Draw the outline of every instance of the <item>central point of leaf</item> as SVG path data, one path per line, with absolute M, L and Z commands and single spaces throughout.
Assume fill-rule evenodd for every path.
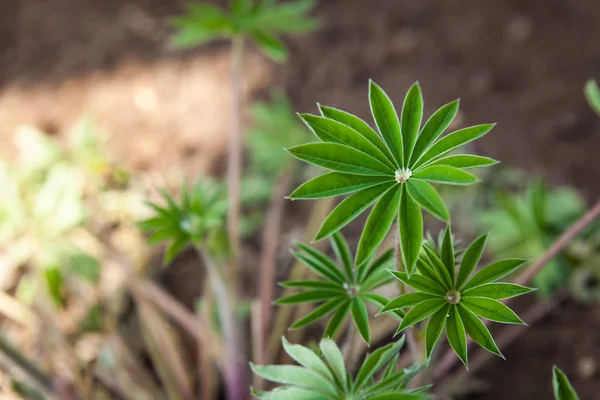
M 412 171 L 408 168 L 401 168 L 395 171 L 395 180 L 399 183 L 403 183 L 407 181 L 410 177 L 412 175 Z
M 349 297 L 353 298 L 357 296 L 359 294 L 360 290 L 359 286 L 355 285 L 350 285 L 346 283 L 345 282 L 343 286 L 347 293 Z
M 457 290 L 452 290 L 447 293 L 445 297 L 445 300 L 452 304 L 458 304 L 461 300 L 461 296 L 460 292 L 456 291 Z

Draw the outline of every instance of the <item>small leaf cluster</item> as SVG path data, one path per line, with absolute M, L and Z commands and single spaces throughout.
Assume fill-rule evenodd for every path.
M 410 307 L 398 329 L 398 333 L 431 316 L 427 325 L 425 337 L 426 354 L 429 358 L 444 329 L 449 343 L 466 367 L 468 363 L 466 333 L 482 347 L 503 358 L 489 331 L 480 318 L 502 323 L 515 324 L 525 324 L 516 314 L 499 300 L 521 295 L 532 291 L 533 289 L 514 284 L 497 281 L 521 267 L 525 261 L 521 259 L 506 259 L 489 264 L 471 277 L 483 253 L 488 235 L 481 236 L 471 243 L 462 256 L 457 272 L 457 261 L 451 232 L 449 226 L 445 232 L 439 257 L 429 246 L 424 246 L 417 262 L 417 272 L 409 276 L 406 272 L 390 271 L 393 275 L 415 291 L 400 296 L 391 301 L 382 309 L 382 313 Z
M 334 341 L 327 339 L 322 340 L 319 347 L 322 357 L 304 346 L 291 344 L 283 337 L 283 345 L 286 352 L 299 366 L 280 365 L 252 366 L 253 372 L 262 378 L 284 385 L 267 392 L 255 392 L 254 395 L 261 400 L 424 400 L 431 398 L 421 390 L 408 390 L 405 386 L 420 369 L 420 367 L 396 371 L 396 366 L 404 338 L 398 341 L 379 348 L 366 357 L 354 379 L 347 372 L 342 353 Z M 374 376 L 381 371 L 381 378 L 377 381 Z
M 295 280 L 283 282 L 281 285 L 287 288 L 293 288 L 304 289 L 301 293 L 294 294 L 278 299 L 275 303 L 282 305 L 305 303 L 323 303 L 317 308 L 294 323 L 290 329 L 297 329 L 316 322 L 325 317 L 332 314 L 324 333 L 324 337 L 334 338 L 350 314 L 358 331 L 367 344 L 370 340 L 370 333 L 367 303 L 371 303 L 379 309 L 390 301 L 374 291 L 380 287 L 393 281 L 393 277 L 386 271 L 394 265 L 394 256 L 392 250 L 388 251 L 373 261 L 369 260 L 357 266 L 354 261 L 348 245 L 341 233 L 337 232 L 330 237 L 331 244 L 337 257 L 338 263 L 320 252 L 302 243 L 297 243 L 297 248 L 292 253 L 294 257 L 303 263 L 321 279 L 315 280 Z M 399 318 L 404 315 L 401 311 L 393 315 Z
M 421 208 L 446 223 L 450 220 L 449 211 L 432 183 L 459 185 L 470 185 L 478 180 L 468 169 L 489 166 L 496 163 L 494 159 L 466 154 L 449 154 L 455 149 L 481 137 L 493 128 L 493 124 L 477 125 L 458 130 L 442 137 L 458 111 L 459 101 L 453 101 L 441 107 L 422 125 L 423 99 L 420 87 L 417 82 L 408 90 L 399 117 L 390 99 L 380 86 L 371 81 L 369 92 L 371 110 L 378 132 L 356 116 L 334 108 L 320 106 L 321 116 L 303 114 L 299 115 L 320 141 L 288 148 L 289 152 L 299 159 L 332 171 L 302 184 L 289 197 L 293 199 L 315 199 L 350 194 L 326 218 L 316 236 L 317 240 L 328 237 L 346 225 L 374 204 L 361 236 L 357 252 L 357 264 L 361 263 L 371 255 L 383 241 L 394 222 L 398 221 L 403 260 L 409 275 L 413 272 L 418 259 L 423 238 L 423 220 Z
M 554 392 L 555 400 L 579 400 L 579 397 L 574 389 L 571 384 L 568 378 L 558 367 L 554 366 L 553 369 L 553 388 Z
M 142 230 L 151 233 L 148 243 L 152 245 L 165 241 L 170 242 L 164 256 L 164 262 L 169 264 L 189 243 L 195 246 L 206 245 L 213 251 L 226 253 L 228 246 L 224 230 L 227 206 L 225 187 L 220 183 L 207 180 L 198 182 L 190 186 L 183 184 L 181 190 L 181 198 L 178 203 L 165 189 L 160 191 L 166 204 L 162 206 L 151 202 L 145 203 L 155 212 L 152 216 L 140 222 L 139 225 Z
M 282 34 L 288 34 L 309 32 L 315 29 L 318 25 L 316 20 L 308 15 L 314 4 L 314 0 L 300 0 L 287 2 L 279 4 L 274 0 L 232 0 L 227 11 L 223 10 L 216 5 L 192 3 L 187 5 L 187 14 L 173 19 L 173 24 L 178 30 L 173 40 L 175 45 L 182 47 L 192 47 L 219 38 L 249 37 L 264 54 L 276 61 L 281 62 L 287 58 L 287 48 L 278 36 Z

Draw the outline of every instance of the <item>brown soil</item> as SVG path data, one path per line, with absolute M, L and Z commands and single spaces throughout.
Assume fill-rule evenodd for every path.
M 374 78 L 399 104 L 408 85 L 419 79 L 427 101 L 426 112 L 456 97 L 462 97 L 461 124 L 499 122 L 494 132 L 476 145 L 476 151 L 549 178 L 551 182 L 573 184 L 591 200 L 600 195 L 599 175 L 600 119 L 587 108 L 581 90 L 585 81 L 600 72 L 600 3 L 595 0 L 529 0 L 484 1 L 478 0 L 416 1 L 382 0 L 322 0 L 316 12 L 325 19 L 323 30 L 308 37 L 289 40 L 292 56 L 285 66 L 273 66 L 253 51 L 248 58 L 247 95 L 274 83 L 284 85 L 299 111 L 316 111 L 315 102 L 338 106 L 368 119 L 367 78 Z M 165 17 L 181 12 L 183 0 L 8 0 L 0 2 L 0 153 L 10 155 L 10 139 L 18 123 L 35 124 L 50 133 L 62 134 L 84 111 L 94 116 L 110 137 L 110 147 L 135 169 L 165 173 L 166 169 L 213 170 L 224 148 L 227 125 L 227 49 L 219 43 L 195 52 L 178 52 L 168 48 Z M 509 362 L 495 361 L 477 375 L 489 384 L 481 399 L 550 398 L 550 369 L 555 362 L 573 377 L 583 399 L 596 399 L 600 384 L 597 374 L 583 374 L 581 364 L 600 363 L 600 315 L 594 307 L 569 304 L 530 329 L 505 351 Z

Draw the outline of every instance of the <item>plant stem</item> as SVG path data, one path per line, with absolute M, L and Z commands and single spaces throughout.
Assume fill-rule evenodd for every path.
M 228 206 L 227 227 L 232 253 L 230 265 L 229 277 L 237 294 L 238 286 L 237 282 L 239 277 L 240 243 L 239 225 L 240 215 L 240 199 L 242 164 L 242 118 L 243 96 L 243 60 L 244 40 L 243 36 L 238 36 L 232 39 L 230 69 L 230 88 L 231 92 L 230 117 L 230 127 L 228 139 L 228 164 L 227 171 L 229 208 Z
M 219 316 L 224 338 L 224 357 L 223 366 L 227 392 L 229 400 L 245 400 L 249 397 L 246 373 L 247 366 L 245 360 L 245 352 L 240 332 L 239 323 L 233 305 L 231 291 L 227 287 L 216 265 L 205 249 L 196 247 L 199 256 L 204 262 L 214 295 L 218 302 L 219 308 Z
M 600 200 L 598 200 L 591 209 L 590 209 L 554 242 L 539 259 L 528 267 L 514 282 L 521 285 L 528 285 L 537 273 L 555 257 L 574 239 L 600 215 Z M 446 375 L 452 368 L 458 359 L 454 354 L 452 350 L 448 350 L 444 355 L 435 369 L 434 379 L 438 379 Z M 467 344 L 472 346 L 472 341 L 469 337 Z M 507 304 L 513 299 L 507 299 L 503 302 Z M 485 320 L 484 323 L 489 324 L 489 321 Z

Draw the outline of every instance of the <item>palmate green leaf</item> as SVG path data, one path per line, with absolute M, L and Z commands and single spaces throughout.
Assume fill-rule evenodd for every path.
M 311 324 L 330 314 L 337 309 L 344 308 L 348 300 L 346 297 L 341 296 L 335 297 L 327 301 L 294 323 L 292 325 L 289 329 L 292 330 L 298 329 Z
M 364 341 L 368 344 L 370 343 L 370 335 L 369 322 L 367 310 L 366 306 L 363 300 L 356 297 L 351 300 L 351 311 L 354 322 L 357 329 Z
M 472 339 L 481 346 L 492 353 L 497 355 L 504 359 L 504 358 L 493 339 L 491 334 L 483 322 L 466 306 L 462 304 L 458 304 L 458 311 L 467 332 Z
M 488 283 L 498 280 L 509 274 L 522 266 L 527 261 L 522 259 L 505 259 L 491 264 L 485 267 L 471 278 L 462 289 L 463 291 Z
M 421 247 L 423 236 L 423 224 L 422 215 L 419 206 L 416 202 L 409 194 L 405 184 L 403 187 L 403 192 L 401 198 L 399 210 L 399 222 L 398 220 L 402 256 L 405 268 L 409 275 L 414 271 Z
M 579 400 L 579 397 L 572 386 L 567 376 L 555 365 L 553 368 L 553 388 L 555 400 Z
M 299 114 L 300 117 L 318 138 L 325 142 L 338 143 L 347 145 L 372 157 L 394 170 L 395 166 L 378 147 L 371 142 L 357 131 L 350 127 L 342 123 L 325 117 L 321 117 L 308 114 Z
M 515 284 L 502 282 L 498 283 L 489 283 L 466 290 L 463 293 L 464 296 L 479 297 L 484 297 L 497 300 L 501 300 L 518 296 L 537 290 L 535 288 L 530 288 Z
M 288 148 L 287 151 L 297 158 L 312 164 L 336 171 L 346 173 L 360 175 L 381 176 L 393 174 L 394 170 L 373 157 L 358 150 L 352 148 L 346 145 L 335 143 L 310 143 Z
M 308 181 L 300 186 L 288 197 L 293 200 L 300 199 L 317 199 L 337 196 L 353 192 L 387 182 L 393 184 L 393 178 L 385 176 L 375 176 L 353 175 L 335 172 L 331 172 L 320 176 Z
M 380 136 L 365 122 L 359 118 L 351 114 L 341 110 L 320 105 L 318 106 L 323 116 L 347 125 L 358 132 L 379 149 L 382 153 L 386 155 L 387 159 L 393 163 L 396 169 L 400 167 L 387 146 Z
M 448 303 L 443 307 L 435 313 L 432 316 L 427 325 L 426 334 L 425 333 L 426 355 L 427 359 L 430 358 L 436 343 L 437 343 L 442 333 L 447 320 L 449 311 L 451 304 Z
M 394 185 L 387 191 L 375 205 L 368 218 L 359 241 L 356 260 L 357 265 L 361 265 L 367 258 L 371 256 L 383 241 L 390 229 L 396 217 L 400 203 L 401 193 L 402 186 Z
M 384 183 L 373 187 L 367 188 L 355 193 L 342 201 L 327 217 L 320 228 L 316 236 L 315 240 L 319 240 L 329 236 L 342 228 L 363 212 L 381 196 L 385 192 L 393 186 L 393 183 Z
M 401 130 L 403 142 L 404 158 L 407 164 L 410 159 L 419 133 L 423 112 L 423 99 L 421 90 L 418 82 L 413 84 L 407 93 L 403 103 L 401 119 Z
M 432 165 L 419 170 L 411 176 L 415 179 L 419 179 L 434 182 L 453 185 L 470 185 L 478 182 L 478 178 L 470 173 L 454 167 L 443 165 Z
M 413 151 L 409 165 L 413 166 L 415 163 L 423 154 L 439 137 L 450 124 L 456 115 L 459 107 L 459 100 L 456 100 L 443 106 L 432 115 L 425 124 L 418 137 Z
M 369 81 L 369 97 L 371 112 L 380 133 L 399 166 L 404 166 L 404 156 L 403 143 L 400 126 L 400 122 L 396 111 L 392 102 L 382 88 L 372 81 Z
M 455 305 L 450 307 L 446 324 L 446 333 L 448 342 L 465 366 L 468 366 L 467 346 L 465 328 Z
M 288 55 L 288 51 L 284 43 L 280 40 L 274 35 L 262 30 L 257 30 L 251 33 L 251 37 L 256 45 L 263 53 L 274 61 L 281 63 L 285 61 Z
M 512 310 L 502 303 L 496 300 L 480 297 L 472 297 L 464 295 L 461 304 L 480 317 L 497 322 L 511 324 L 522 324 L 526 325 Z
M 600 88 L 599 90 L 596 80 L 591 79 L 587 81 L 584 90 L 585 96 L 591 108 L 600 116 Z
M 409 327 L 423 320 L 436 312 L 446 305 L 448 303 L 442 298 L 433 298 L 435 299 L 426 300 L 419 303 L 413 307 L 411 309 L 405 316 L 396 332 L 400 332 Z
M 442 165 L 449 166 L 462 169 L 468 169 L 481 167 L 485 167 L 494 165 L 499 162 L 489 157 L 478 156 L 474 155 L 461 154 L 459 155 L 453 155 L 437 159 L 437 160 L 426 165 L 430 166 L 437 165 Z
M 438 192 L 432 185 L 425 181 L 416 179 L 409 179 L 407 182 L 409 192 L 411 197 L 423 208 L 435 217 L 445 222 L 450 222 L 450 214 L 446 206 Z

